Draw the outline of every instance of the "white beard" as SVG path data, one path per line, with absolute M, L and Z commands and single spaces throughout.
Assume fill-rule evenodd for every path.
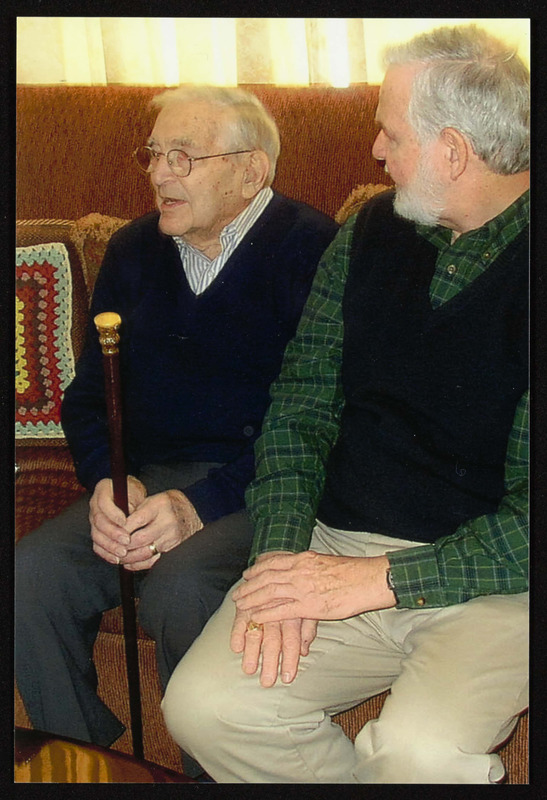
M 416 174 L 410 183 L 404 187 L 396 187 L 394 206 L 395 212 L 401 216 L 417 223 L 431 226 L 438 225 L 444 206 L 445 188 L 427 158 L 425 151 L 421 156 L 417 166 Z

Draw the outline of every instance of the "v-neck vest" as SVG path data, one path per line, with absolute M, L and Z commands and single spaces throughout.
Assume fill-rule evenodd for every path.
M 356 223 L 343 305 L 344 334 L 342 380 L 345 401 L 339 437 L 328 462 L 326 488 L 317 516 L 328 524 L 342 529 L 371 531 L 427 543 L 452 532 L 466 520 L 496 511 L 503 494 L 505 455 L 516 406 L 528 383 L 528 230 L 519 235 L 481 276 L 435 310 L 430 303 L 429 290 L 438 250 L 417 233 L 414 225 L 393 215 L 391 193 L 385 193 L 363 209 Z

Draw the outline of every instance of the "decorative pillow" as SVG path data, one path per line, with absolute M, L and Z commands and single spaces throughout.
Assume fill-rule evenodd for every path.
M 91 213 L 75 221 L 72 230 L 72 237 L 80 258 L 89 297 L 91 297 L 96 278 L 103 259 L 107 244 L 114 232 L 130 221 L 130 220 L 107 216 L 97 213 Z
M 341 225 L 351 216 L 359 211 L 362 206 L 375 195 L 391 188 L 390 186 L 382 184 L 374 184 L 370 183 L 366 185 L 359 185 L 352 191 L 335 216 L 335 220 Z
M 16 437 L 58 439 L 64 436 L 60 422 L 60 411 L 63 392 L 74 375 L 74 360 L 71 343 L 72 305 L 72 279 L 67 248 L 61 243 L 48 243 L 16 248 Z

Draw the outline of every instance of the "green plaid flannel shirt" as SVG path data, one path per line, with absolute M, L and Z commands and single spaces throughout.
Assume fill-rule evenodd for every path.
M 322 258 L 296 337 L 288 345 L 281 375 L 272 388 L 272 402 L 263 427 L 263 433 L 256 446 L 256 477 L 247 492 L 247 502 L 256 530 L 250 561 L 263 552 L 278 550 L 298 552 L 308 549 L 324 482 L 327 457 L 335 441 L 344 400 L 340 379 L 343 334 L 342 301 L 356 216 L 348 220 Z M 468 521 L 451 534 L 431 543 L 389 553 L 389 558 L 398 607 L 407 608 L 453 605 L 484 594 L 523 592 L 528 587 L 528 518 L 529 400 L 527 392 L 518 403 L 508 443 L 505 468 L 505 493 L 497 512 Z M 418 226 L 418 232 L 438 248 L 436 270 L 430 286 L 431 302 L 435 307 L 448 300 L 485 270 L 529 222 L 529 191 L 498 216 L 481 228 L 461 235 L 451 244 L 452 232 L 446 228 Z

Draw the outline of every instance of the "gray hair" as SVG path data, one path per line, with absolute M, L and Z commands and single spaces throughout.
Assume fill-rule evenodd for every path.
M 276 122 L 257 97 L 251 93 L 239 88 L 192 85 L 166 90 L 152 99 L 152 106 L 160 109 L 177 103 L 196 102 L 202 101 L 222 109 L 233 109 L 235 113 L 232 120 L 227 123 L 223 132 L 227 138 L 226 145 L 228 149 L 239 150 L 237 149 L 262 150 L 268 156 L 270 167 L 265 185 L 271 185 L 275 175 L 276 165 L 280 150 L 280 139 Z
M 408 119 L 422 144 L 428 143 L 438 136 L 444 128 L 451 127 L 459 131 L 469 139 L 476 153 L 491 171 L 500 174 L 513 174 L 529 169 L 530 90 L 528 69 L 516 52 L 501 41 L 475 25 L 442 27 L 415 37 L 408 42 L 386 48 L 384 59 L 386 66 L 423 62 L 424 67 L 414 76 L 408 114 Z

